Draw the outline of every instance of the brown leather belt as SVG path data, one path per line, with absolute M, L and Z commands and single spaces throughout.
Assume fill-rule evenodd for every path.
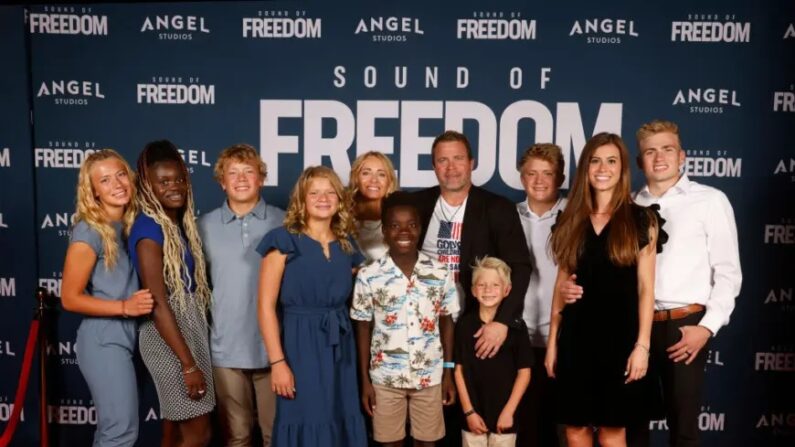
M 653 321 L 661 321 L 681 319 L 690 315 L 704 310 L 706 306 L 699 304 L 692 304 L 685 306 L 671 309 L 654 311 Z

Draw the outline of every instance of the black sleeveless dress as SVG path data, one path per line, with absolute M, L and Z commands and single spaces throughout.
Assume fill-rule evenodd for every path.
M 591 223 L 587 225 L 584 250 L 576 267 L 577 281 L 584 289 L 583 297 L 575 303 L 566 305 L 563 311 L 559 335 L 556 373 L 557 413 L 559 423 L 576 426 L 595 426 L 622 427 L 649 420 L 659 402 L 659 390 L 646 378 L 624 385 L 626 364 L 637 338 L 638 330 L 638 292 L 637 265 L 617 266 L 608 258 L 607 241 L 612 226 L 609 221 L 600 234 L 596 234 Z M 631 204 L 633 217 L 638 229 L 640 249 L 648 245 L 648 229 L 653 215 L 647 209 Z M 657 247 L 659 253 L 667 237 L 660 229 Z M 658 207 L 650 209 L 656 214 Z M 661 226 L 662 219 L 658 217 Z

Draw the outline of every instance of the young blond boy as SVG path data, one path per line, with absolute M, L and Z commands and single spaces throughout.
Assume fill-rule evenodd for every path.
M 480 306 L 468 312 L 457 321 L 455 339 L 455 379 L 464 416 L 462 443 L 463 447 L 513 447 L 516 442 L 516 420 L 523 419 L 520 403 L 530 381 L 533 353 L 526 328 L 509 328 L 507 337 L 502 347 L 495 356 L 479 358 L 476 354 L 474 334 L 484 325 L 494 320 L 500 304 L 511 291 L 510 268 L 504 261 L 493 257 L 486 257 L 476 261 L 473 270 L 472 292 Z

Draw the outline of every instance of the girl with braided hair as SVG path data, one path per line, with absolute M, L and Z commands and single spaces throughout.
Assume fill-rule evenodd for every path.
M 141 324 L 139 335 L 141 356 L 155 383 L 164 421 L 162 446 L 206 446 L 210 439 L 210 413 L 215 405 L 209 351 L 207 313 L 210 296 L 203 253 L 193 210 L 194 206 L 190 180 L 186 167 L 175 145 L 166 139 L 147 144 L 137 160 L 139 194 L 137 204 L 141 212 L 134 222 L 128 242 L 132 259 L 143 285 L 151 291 L 156 304 L 151 318 Z
M 77 332 L 77 355 L 80 369 L 89 387 L 98 417 L 93 446 L 134 446 L 138 433 L 138 391 L 133 357 L 137 333 L 136 321 L 126 318 L 149 314 L 153 306 L 152 294 L 147 290 L 139 290 L 139 283 L 128 257 L 124 240 L 129 232 L 135 216 L 134 200 L 136 193 L 133 172 L 121 156 L 113 150 L 103 149 L 88 156 L 80 168 L 77 189 L 77 221 L 72 230 L 63 270 L 62 305 L 66 310 L 85 315 Z

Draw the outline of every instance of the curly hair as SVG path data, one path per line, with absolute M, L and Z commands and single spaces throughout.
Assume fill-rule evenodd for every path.
M 218 183 L 223 183 L 224 172 L 228 163 L 231 162 L 246 163 L 258 169 L 259 174 L 263 180 L 267 177 L 267 166 L 261 158 L 254 147 L 244 143 L 239 143 L 226 148 L 220 153 L 213 169 L 214 177 Z
M 119 250 L 115 231 L 99 200 L 96 196 L 96 192 L 91 181 L 91 171 L 96 163 L 110 159 L 115 159 L 119 161 L 125 170 L 129 180 L 130 192 L 130 201 L 125 208 L 122 218 L 123 237 L 128 236 L 137 212 L 135 201 L 136 196 L 135 175 L 128 163 L 115 151 L 111 149 L 102 149 L 91 154 L 85 159 L 79 170 L 76 192 L 76 216 L 75 223 L 83 221 L 100 234 L 105 258 L 104 262 L 106 270 L 111 270 L 115 267 L 119 254 Z
M 318 178 L 323 178 L 328 180 L 338 196 L 339 202 L 338 208 L 331 221 L 331 230 L 339 242 L 344 252 L 350 254 L 355 250 L 348 239 L 355 231 L 352 199 L 343 186 L 341 181 L 335 172 L 326 166 L 313 166 L 305 169 L 299 177 L 292 191 L 284 223 L 285 227 L 292 233 L 297 234 L 302 232 L 307 228 L 306 198 L 311 180 Z
M 187 303 L 185 278 L 190 278 L 188 267 L 183 258 L 186 248 L 180 233 L 180 226 L 170 219 L 154 193 L 148 173 L 148 168 L 159 162 L 172 161 L 178 164 L 187 184 L 187 194 L 185 206 L 177 215 L 195 262 L 194 278 L 196 283 L 196 297 L 201 308 L 205 309 L 209 306 L 211 294 L 208 284 L 205 261 L 194 212 L 194 202 L 190 179 L 186 166 L 175 145 L 166 139 L 148 143 L 137 160 L 138 182 L 138 206 L 141 211 L 153 219 L 161 228 L 164 234 L 163 255 L 163 278 L 169 293 L 183 310 Z

